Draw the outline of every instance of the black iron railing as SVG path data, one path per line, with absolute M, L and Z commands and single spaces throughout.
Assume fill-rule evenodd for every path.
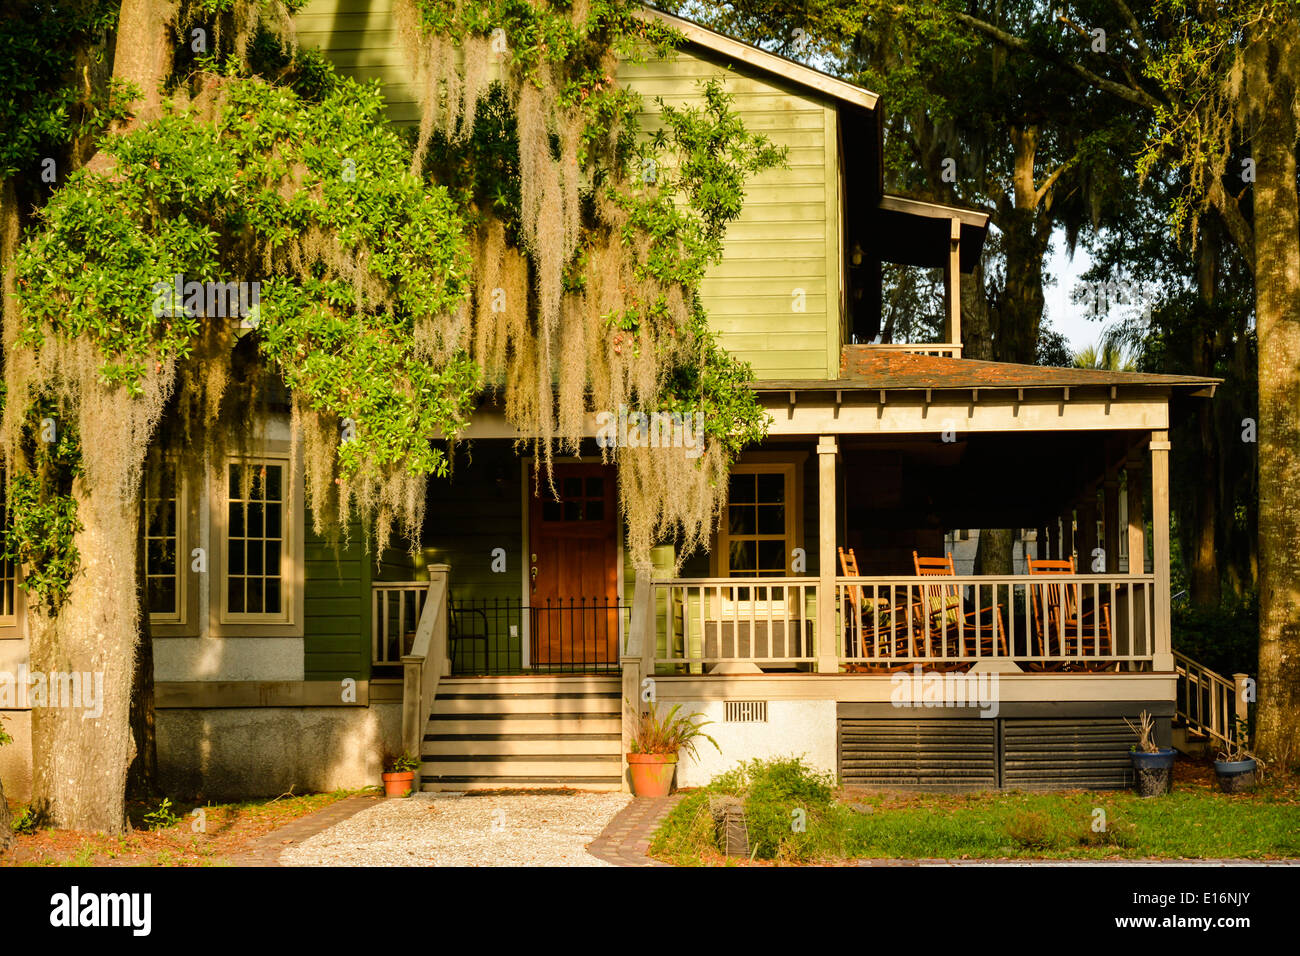
M 626 628 L 629 617 L 626 605 L 598 598 L 555 600 L 529 606 L 518 599 L 480 598 L 449 601 L 449 651 L 453 673 L 467 675 L 542 673 L 612 673 L 618 671 L 621 628 Z
M 535 604 L 529 608 L 530 665 L 533 671 L 576 673 L 595 673 L 616 672 L 619 668 L 620 627 L 626 625 L 628 608 L 616 602 L 595 598 L 575 598 Z

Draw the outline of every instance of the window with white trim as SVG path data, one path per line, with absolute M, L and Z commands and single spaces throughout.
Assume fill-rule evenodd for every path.
M 223 560 L 221 580 L 221 617 L 223 621 L 279 623 L 290 620 L 290 596 L 286 578 L 290 562 L 290 518 L 287 507 L 289 470 L 287 459 L 231 460 L 226 467 L 224 497 Z
M 761 577 L 782 576 L 788 574 L 796 541 L 797 498 L 795 484 L 795 466 L 791 463 L 762 463 L 734 465 L 730 477 L 727 511 L 718 534 L 720 575 L 731 577 Z
M 180 546 L 184 538 L 184 495 L 176 467 L 173 463 L 166 463 L 157 474 L 146 478 L 144 559 L 150 622 L 155 623 L 184 623 L 186 606 Z

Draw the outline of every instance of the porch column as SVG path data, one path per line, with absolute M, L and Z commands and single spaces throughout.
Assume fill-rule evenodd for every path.
M 1036 530 L 1036 542 L 1035 555 L 1036 559 L 1041 560 L 1050 557 L 1049 548 L 1050 544 L 1048 534 L 1048 528 L 1046 524 L 1042 524 Z
M 1153 531 L 1153 565 L 1155 577 L 1155 655 L 1153 665 L 1154 671 L 1173 671 L 1171 635 L 1170 582 L 1170 528 L 1169 459 L 1170 443 L 1167 431 L 1153 431 L 1149 445 L 1151 456 Z
M 835 579 L 837 575 L 836 498 L 837 442 L 835 436 L 822 435 L 817 446 L 819 479 L 818 489 L 819 513 L 818 541 L 819 545 L 819 582 L 817 604 L 817 635 L 818 649 L 817 672 L 822 673 L 839 673 L 840 638 L 836 624 L 837 616 Z
M 1081 573 L 1092 573 L 1094 558 L 1094 551 L 1097 546 L 1097 516 L 1096 493 L 1095 489 L 1085 494 L 1078 505 L 1079 543 L 1079 556 L 1077 570 Z
M 961 345 L 960 247 L 961 222 L 954 217 L 950 222 L 950 235 L 948 255 L 945 261 L 945 337 L 948 344 Z
M 1132 457 L 1126 463 L 1126 468 L 1128 559 L 1128 574 L 1145 574 L 1146 541 L 1145 536 L 1143 478 L 1143 463 L 1140 458 Z
M 620 659 L 622 674 L 621 739 L 622 769 L 620 780 L 623 792 L 630 792 L 630 779 L 627 771 L 626 754 L 630 752 L 632 734 L 641 710 L 642 677 L 653 677 L 656 643 L 656 625 L 653 589 L 651 583 L 653 570 L 647 567 L 637 569 L 634 585 L 633 599 L 626 644 Z
M 1119 513 L 1120 509 L 1119 490 L 1119 466 L 1115 465 L 1107 468 L 1106 477 L 1103 483 L 1103 513 L 1105 561 L 1105 573 L 1110 574 L 1119 573 L 1120 522 Z

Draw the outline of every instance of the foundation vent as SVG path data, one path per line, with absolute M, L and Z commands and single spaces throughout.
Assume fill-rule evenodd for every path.
M 724 701 L 724 722 L 732 723 L 739 722 L 767 722 L 768 718 L 767 701 Z

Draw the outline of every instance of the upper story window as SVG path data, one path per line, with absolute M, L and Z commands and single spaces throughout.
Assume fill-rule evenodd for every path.
M 781 576 L 787 574 L 795 545 L 796 509 L 795 467 L 789 463 L 734 465 L 730 478 L 727 513 L 719 534 L 719 559 L 726 564 L 720 569 L 724 576 L 739 577 Z
M 222 618 L 227 621 L 282 622 L 289 620 L 289 604 L 285 575 L 289 560 L 289 535 L 286 499 L 288 476 L 287 459 L 268 459 L 228 462 L 225 478 L 223 593 L 221 597 Z

